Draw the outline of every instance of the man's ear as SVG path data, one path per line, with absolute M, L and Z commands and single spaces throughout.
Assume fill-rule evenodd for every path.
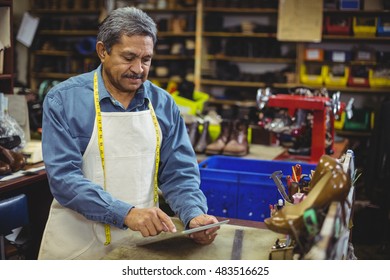
M 96 44 L 96 50 L 97 54 L 99 57 L 100 58 L 101 62 L 103 62 L 107 54 L 106 50 L 104 46 L 103 42 L 99 41 Z

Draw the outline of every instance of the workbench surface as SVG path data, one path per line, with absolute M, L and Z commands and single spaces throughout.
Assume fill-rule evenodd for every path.
M 240 225 L 229 224 L 222 225 L 214 242 L 209 245 L 200 245 L 195 243 L 192 239 L 183 236 L 154 243 L 142 246 L 135 245 L 134 241 L 127 240 L 123 240 L 119 246 L 107 254 L 103 259 L 110 260 L 205 260 L 225 260 L 236 259 L 237 256 L 244 260 L 268 260 L 271 249 L 275 242 L 279 238 L 284 238 L 279 234 L 275 233 L 267 229 Z M 242 243 L 237 245 L 237 238 L 234 247 L 236 231 L 242 231 Z M 182 229 L 177 226 L 179 231 Z

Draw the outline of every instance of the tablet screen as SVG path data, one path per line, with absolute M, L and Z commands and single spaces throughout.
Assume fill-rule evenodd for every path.
M 148 237 L 143 238 L 136 242 L 134 243 L 138 246 L 140 246 L 165 240 L 177 237 L 182 236 L 201 231 L 211 228 L 215 227 L 220 226 L 229 222 L 229 220 L 225 220 L 220 222 L 194 228 L 185 230 L 178 232 L 174 233 L 168 232 L 163 232 L 156 236 Z

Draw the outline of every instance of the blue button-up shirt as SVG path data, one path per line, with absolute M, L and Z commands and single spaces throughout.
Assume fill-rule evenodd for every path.
M 82 165 L 82 158 L 94 129 L 95 111 L 93 93 L 93 77 L 95 70 L 69 79 L 57 85 L 50 90 L 44 99 L 43 110 L 42 141 L 44 161 L 52 194 L 59 203 L 82 214 L 88 219 L 124 228 L 124 218 L 133 206 L 127 202 L 119 200 L 104 190 L 102 186 L 97 185 L 84 177 L 81 169 Z M 159 176 L 159 186 L 166 201 L 174 212 L 178 215 L 186 226 L 193 217 L 207 212 L 206 196 L 199 190 L 200 178 L 196 157 L 190 142 L 186 128 L 177 106 L 168 92 L 147 81 L 139 88 L 129 107 L 125 108 L 110 95 L 104 85 L 101 74 L 101 65 L 96 70 L 98 74 L 99 99 L 102 112 L 131 112 L 148 110 L 148 101 L 152 102 L 163 135 L 160 153 Z

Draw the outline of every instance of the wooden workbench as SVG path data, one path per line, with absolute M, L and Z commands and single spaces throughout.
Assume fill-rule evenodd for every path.
M 265 260 L 269 259 L 269 255 L 272 247 L 277 239 L 283 236 L 266 229 L 263 223 L 259 222 L 231 219 L 228 224 L 222 225 L 214 242 L 209 245 L 201 245 L 197 244 L 190 238 L 183 236 L 157 242 L 141 246 L 134 245 L 137 239 L 131 238 L 123 240 L 119 246 L 107 254 L 103 259 L 110 260 L 228 260 L 232 259 L 253 260 Z M 242 241 L 239 243 L 235 237 L 237 231 L 242 231 Z M 183 226 L 176 223 L 178 230 L 182 230 Z M 143 239 L 140 235 L 139 239 Z

